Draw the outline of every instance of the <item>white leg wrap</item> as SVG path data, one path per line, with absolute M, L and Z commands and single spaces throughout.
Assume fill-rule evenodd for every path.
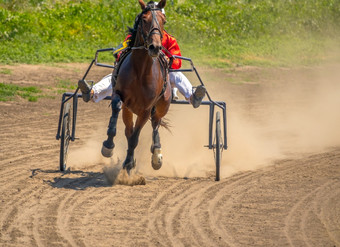
M 92 88 L 94 93 L 93 96 L 92 100 L 97 103 L 98 102 L 102 100 L 107 96 L 111 96 L 112 94 L 112 85 L 111 80 L 112 74 L 108 74 L 108 75 L 104 77 L 97 83 Z
M 171 72 L 169 73 L 170 79 L 170 83 L 175 85 L 183 96 L 187 99 L 189 99 L 192 94 L 192 86 L 190 82 L 184 74 L 180 72 Z

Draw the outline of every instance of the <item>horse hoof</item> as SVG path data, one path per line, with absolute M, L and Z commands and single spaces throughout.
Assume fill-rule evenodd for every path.
M 124 169 L 127 171 L 128 175 L 130 175 L 130 172 L 134 167 L 135 169 L 136 163 L 135 159 L 134 161 L 133 161 L 126 163 L 124 161 L 123 168 Z
M 113 156 L 113 147 L 111 148 L 109 148 L 105 146 L 105 141 L 102 146 L 101 152 L 103 156 L 109 158 Z
M 152 166 L 154 170 L 158 170 L 160 169 L 162 165 L 162 161 L 163 157 L 161 153 L 161 149 L 159 148 L 155 148 L 152 156 Z

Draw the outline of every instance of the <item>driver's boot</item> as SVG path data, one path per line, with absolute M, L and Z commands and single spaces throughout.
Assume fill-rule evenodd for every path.
M 194 108 L 198 108 L 200 106 L 203 99 L 206 93 L 206 90 L 204 86 L 203 85 L 199 85 L 191 96 L 190 99 L 190 101 Z
M 84 80 L 82 80 L 82 79 L 78 81 L 78 86 L 82 93 L 82 97 L 85 102 L 86 102 L 90 101 L 91 97 L 91 91 L 92 87 Z

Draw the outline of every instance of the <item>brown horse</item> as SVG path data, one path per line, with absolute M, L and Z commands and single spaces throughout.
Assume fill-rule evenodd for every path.
M 145 5 L 144 0 L 139 0 L 142 11 L 136 18 L 135 29 L 131 39 L 132 46 L 131 51 L 120 64 L 118 73 L 115 82 L 112 100 L 112 114 L 107 132 L 108 138 L 103 144 L 102 151 L 103 156 L 108 157 L 112 157 L 114 145 L 113 139 L 116 133 L 116 126 L 119 113 L 122 107 L 123 120 L 125 127 L 125 133 L 128 143 L 127 155 L 122 167 L 129 172 L 135 166 L 134 151 L 138 143 L 139 136 L 142 129 L 150 117 L 153 129 L 151 150 L 152 154 L 152 165 L 154 169 L 159 169 L 162 164 L 162 159 L 160 139 L 158 130 L 162 120 L 168 111 L 171 100 L 171 88 L 168 79 L 164 81 L 164 69 L 161 65 L 160 58 L 162 47 L 162 40 L 164 29 L 165 17 L 160 10 L 166 6 L 166 0 L 162 0 L 156 5 L 152 1 Z M 138 115 L 134 126 L 133 119 L 133 114 Z

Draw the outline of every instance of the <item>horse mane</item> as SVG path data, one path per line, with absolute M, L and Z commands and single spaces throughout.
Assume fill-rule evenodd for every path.
M 155 8 L 156 7 L 154 1 L 149 1 L 147 4 L 146 8 L 139 14 L 137 16 L 135 19 L 135 22 L 133 27 L 128 27 L 128 34 L 131 35 L 129 45 L 130 48 L 134 46 L 135 40 L 137 35 L 138 27 L 140 20 L 141 15 L 149 9 L 151 8 Z

